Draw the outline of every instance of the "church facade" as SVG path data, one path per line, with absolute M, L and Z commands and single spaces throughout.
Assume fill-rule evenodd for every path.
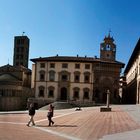
M 30 90 L 31 84 L 31 70 L 28 69 L 22 66 L 18 66 L 18 67 L 7 64 L 1 67 L 0 68 L 0 110 L 7 111 L 13 110 L 17 110 L 26 109 L 26 104 L 28 97 L 31 97 L 32 95 L 31 88 Z
M 17 110 L 26 109 L 27 104 L 27 100 L 28 98 L 33 96 L 33 93 L 31 89 L 31 71 L 32 70 L 28 69 L 28 65 L 29 47 L 29 38 L 26 36 L 16 36 L 14 39 L 14 50 L 13 61 L 13 65 L 8 64 L 0 67 L 0 110 L 6 111 Z
M 34 63 L 32 69 L 32 88 L 34 88 L 35 93 L 35 97 L 37 101 L 45 104 L 50 102 L 61 101 L 71 102 L 73 101 L 81 103 L 89 102 L 102 103 L 106 103 L 107 90 L 111 91 L 110 92 L 110 99 L 111 103 L 120 103 L 119 88 L 119 82 L 121 70 L 124 66 L 123 62 L 116 61 L 116 46 L 114 43 L 114 39 L 109 34 L 100 45 L 100 58 L 94 57 L 80 57 L 77 55 L 76 57 L 70 56 L 58 56 L 34 58 L 30 60 Z

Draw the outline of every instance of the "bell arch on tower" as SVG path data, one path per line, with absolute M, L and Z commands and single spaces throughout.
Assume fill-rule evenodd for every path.
M 101 59 L 115 61 L 116 57 L 116 44 L 115 46 L 113 37 L 110 36 L 110 31 L 107 37 L 105 36 L 103 43 L 100 44 L 100 57 Z

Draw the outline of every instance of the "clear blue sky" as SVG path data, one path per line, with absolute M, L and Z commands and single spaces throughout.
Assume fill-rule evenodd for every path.
M 30 39 L 30 58 L 54 56 L 55 54 L 66 56 L 76 56 L 77 54 L 80 56 L 84 56 L 86 55 L 91 57 L 96 55 L 98 58 L 100 55 L 99 50 L 100 44 L 103 40 L 106 34 L 107 36 L 110 28 L 111 30 L 111 36 L 113 36 L 115 40 L 117 47 L 116 59 L 126 64 L 127 63 L 136 44 L 140 36 L 140 0 L 0 0 L 0 54 L 0 66 L 7 64 L 9 58 L 9 64 L 13 65 L 13 56 L 14 36 L 22 35 L 23 30 Z M 31 68 L 32 61 L 29 66 Z

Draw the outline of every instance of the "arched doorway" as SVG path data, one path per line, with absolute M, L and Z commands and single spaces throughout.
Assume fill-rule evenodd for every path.
M 100 85 L 101 97 L 100 96 L 101 103 L 105 103 L 106 105 L 107 97 L 107 90 L 111 91 L 110 92 L 110 102 L 111 102 L 114 100 L 112 99 L 113 95 L 112 89 L 113 87 L 113 78 L 109 77 L 102 77 L 100 80 L 100 84 L 99 82 Z
M 64 88 L 61 88 L 60 100 L 66 101 L 67 99 L 67 88 L 63 87 Z

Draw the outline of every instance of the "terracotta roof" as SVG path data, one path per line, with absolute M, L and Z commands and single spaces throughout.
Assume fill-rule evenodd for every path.
M 92 57 L 88 57 L 84 56 L 86 57 L 82 57 L 76 56 L 78 57 L 70 56 L 60 56 L 56 55 L 58 56 L 44 57 L 42 57 L 30 59 L 31 61 L 35 63 L 41 61 L 49 61 L 62 62 L 60 61 L 67 62 L 90 62 L 88 63 L 93 62 L 107 63 L 111 63 L 123 65 L 124 68 L 124 63 L 118 61 L 114 61 L 102 60 L 100 58 Z

